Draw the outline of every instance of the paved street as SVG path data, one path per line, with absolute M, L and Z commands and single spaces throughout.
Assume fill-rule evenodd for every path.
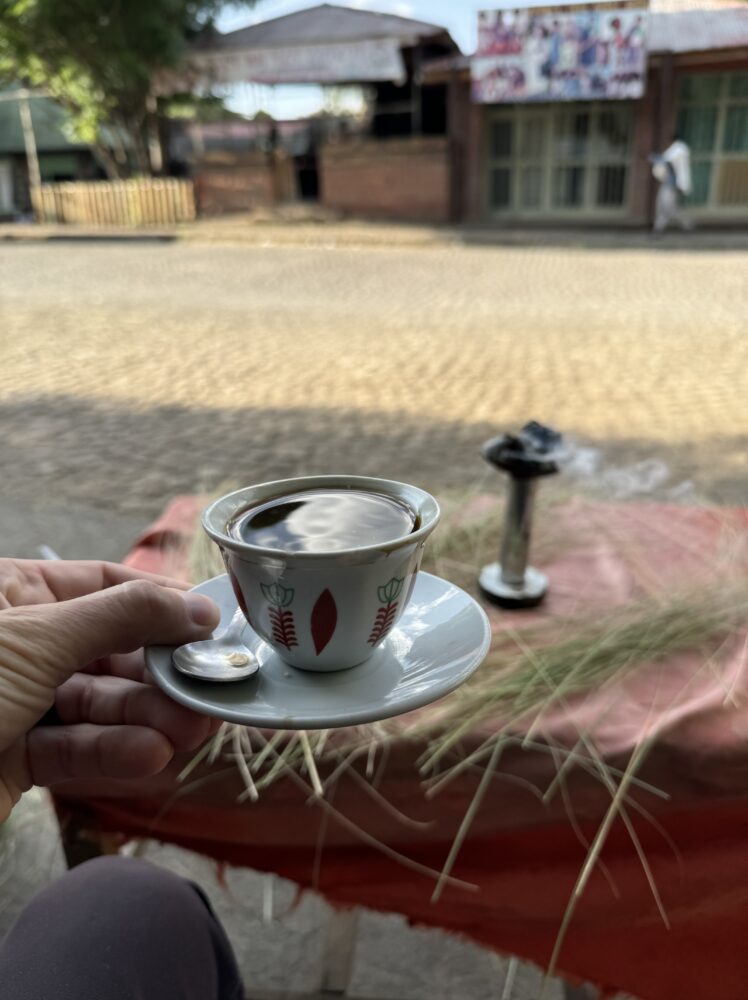
M 604 462 L 615 467 L 653 458 L 666 462 L 670 475 L 662 490 L 691 479 L 697 495 L 730 502 L 742 499 L 748 452 L 748 251 L 613 249 L 440 246 L 319 249 L 148 242 L 85 242 L 0 245 L 0 417 L 4 500 L 18 508 L 97 509 L 104 515 L 125 515 L 130 526 L 152 516 L 173 493 L 314 471 L 345 470 L 411 479 L 438 490 L 466 488 L 485 471 L 477 447 L 488 435 L 534 416 L 603 450 Z

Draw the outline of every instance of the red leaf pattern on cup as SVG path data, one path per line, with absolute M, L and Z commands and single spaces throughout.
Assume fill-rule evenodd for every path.
M 289 650 L 293 647 L 298 645 L 295 629 L 294 621 L 292 612 L 276 606 L 271 606 L 269 612 L 273 638 L 278 644 L 282 645 Z
M 378 595 L 382 605 L 378 610 L 377 615 L 368 640 L 369 645 L 375 645 L 384 639 L 391 629 L 395 621 L 398 605 L 398 599 L 403 587 L 403 578 L 392 577 L 385 585 L 378 587 Z
M 325 589 L 317 599 L 311 614 L 311 630 L 315 648 L 315 652 L 319 655 L 329 642 L 335 630 L 337 622 L 337 607 L 334 599 L 329 589 Z
M 397 601 L 379 609 L 376 619 L 368 640 L 369 645 L 375 645 L 381 641 L 387 635 L 394 623 L 395 616 L 397 609 Z
M 270 604 L 269 613 L 273 639 L 279 644 L 290 650 L 294 646 L 298 645 L 293 616 L 293 612 L 287 609 L 293 600 L 294 594 L 293 588 L 286 588 L 279 584 L 275 583 L 270 585 L 261 584 L 261 591 Z
M 229 579 L 237 602 L 251 628 L 253 627 L 248 608 L 243 594 L 237 579 L 233 571 L 229 569 L 228 572 Z

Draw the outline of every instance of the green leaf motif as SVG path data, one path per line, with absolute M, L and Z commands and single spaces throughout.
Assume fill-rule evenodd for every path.
M 275 584 L 269 585 L 261 584 L 261 590 L 268 602 L 280 608 L 289 606 L 293 600 L 294 592 L 294 588 L 285 588 L 279 584 Z
M 399 596 L 402 590 L 403 584 L 403 578 L 397 578 L 393 577 L 384 585 L 378 588 L 378 592 L 379 600 L 383 603 L 390 603 L 396 600 Z

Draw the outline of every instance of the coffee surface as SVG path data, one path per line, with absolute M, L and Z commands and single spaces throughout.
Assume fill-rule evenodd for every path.
M 343 489 L 321 489 L 298 492 L 275 498 L 242 511 L 229 523 L 228 530 L 232 536 L 249 544 L 292 552 L 330 552 L 384 543 L 408 534 L 417 528 L 417 515 L 407 504 L 393 497 L 380 493 Z

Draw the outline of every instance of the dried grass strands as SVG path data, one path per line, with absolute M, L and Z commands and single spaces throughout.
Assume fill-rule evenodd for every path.
M 621 782 L 617 787 L 608 810 L 598 830 L 565 909 L 548 966 L 546 982 L 555 972 L 559 955 L 574 913 L 588 881 L 591 873 L 598 861 L 613 822 L 625 806 L 629 786 L 635 773 L 641 766 L 646 756 L 655 744 L 660 734 L 657 730 L 653 730 L 634 749 Z M 710 657 L 699 669 L 695 671 L 679 693 L 671 701 L 669 707 L 673 707 L 683 697 L 700 675 L 710 664 Z M 655 886 L 648 864 L 645 870 L 651 889 Z M 667 919 L 657 894 L 658 907 L 667 924 Z M 643 852 L 637 852 L 641 860 Z
M 305 765 L 311 781 L 315 796 L 322 799 L 324 792 L 317 768 L 310 745 L 308 735 L 305 731 L 299 731 L 299 738 L 302 748 Z
M 209 766 L 214 764 L 225 743 L 230 737 L 230 724 L 226 722 L 222 722 L 212 741 L 211 747 L 207 762 Z
M 620 815 L 635 849 L 651 890 L 656 905 L 665 926 L 669 929 L 670 923 L 666 913 L 649 864 L 635 829 L 622 802 L 619 809 Z M 591 740 L 585 732 L 579 730 L 580 742 L 589 755 L 602 782 L 615 800 L 617 790 L 608 768 Z M 522 644 L 521 639 L 517 637 L 524 654 L 531 657 L 533 652 Z M 568 711 L 569 707 L 564 697 L 560 697 L 560 704 Z M 543 680 L 550 683 L 549 679 L 541 674 Z M 557 771 L 557 777 L 562 773 L 563 767 Z
M 403 825 L 411 829 L 424 830 L 431 828 L 435 825 L 435 820 L 417 820 L 404 814 L 376 789 L 368 779 L 360 774 L 355 768 L 351 767 L 346 773 L 356 784 L 390 816 Z
M 479 808 L 492 775 L 498 763 L 503 744 L 498 738 L 494 744 L 491 755 L 472 800 L 467 810 L 455 837 L 431 898 L 432 903 L 438 902 L 445 883 L 449 876 L 475 816 Z
M 599 688 L 601 684 L 643 663 L 659 661 L 676 652 L 703 648 L 716 637 L 734 629 L 748 619 L 748 605 L 745 588 L 711 588 L 704 591 L 676 597 L 669 606 L 651 608 L 641 604 L 627 606 L 596 623 L 578 622 L 572 635 L 560 641 L 513 656 L 491 652 L 473 680 L 453 695 L 443 724 L 452 719 L 452 727 L 435 742 L 435 748 L 422 764 L 422 773 L 435 764 L 466 732 L 497 713 L 508 719 L 506 727 L 514 726 L 531 715 L 535 719 L 565 696 Z
M 232 743 L 234 754 L 242 779 L 244 782 L 247 796 L 253 801 L 257 801 L 260 797 L 245 756 L 245 744 L 242 738 L 243 734 L 243 728 L 239 726 L 234 726 L 232 734 Z
M 596 834 L 587 856 L 578 876 L 564 912 L 548 965 L 541 1000 L 545 992 L 545 985 L 555 973 L 561 950 L 572 919 L 591 875 L 597 863 L 613 823 L 618 814 L 634 774 L 641 765 L 655 740 L 651 738 L 639 744 L 632 755 L 623 777 L 617 788 L 606 814 Z
M 357 836 L 363 841 L 393 860 L 418 873 L 437 880 L 441 877 L 439 872 L 404 855 L 385 844 L 354 823 L 336 809 L 326 799 L 322 798 L 316 800 L 319 806 L 347 830 Z M 275 756 L 280 768 L 286 771 L 290 780 L 308 794 L 314 789 L 274 750 L 270 752 Z M 450 877 L 445 880 L 453 886 L 470 891 L 478 891 L 478 885 Z M 260 740 L 265 743 L 264 737 L 259 733 Z
M 566 816 L 576 838 L 587 854 L 591 848 L 591 841 L 585 836 L 578 822 L 566 781 L 562 779 L 559 784 L 559 789 Z M 620 899 L 620 892 L 607 864 L 600 858 L 598 864 L 599 870 L 606 880 L 614 898 Z M 555 765 L 558 772 L 559 766 L 557 748 L 551 747 Z
M 178 783 L 183 782 L 202 761 L 211 754 L 213 740 L 208 739 L 179 773 L 176 779 Z

